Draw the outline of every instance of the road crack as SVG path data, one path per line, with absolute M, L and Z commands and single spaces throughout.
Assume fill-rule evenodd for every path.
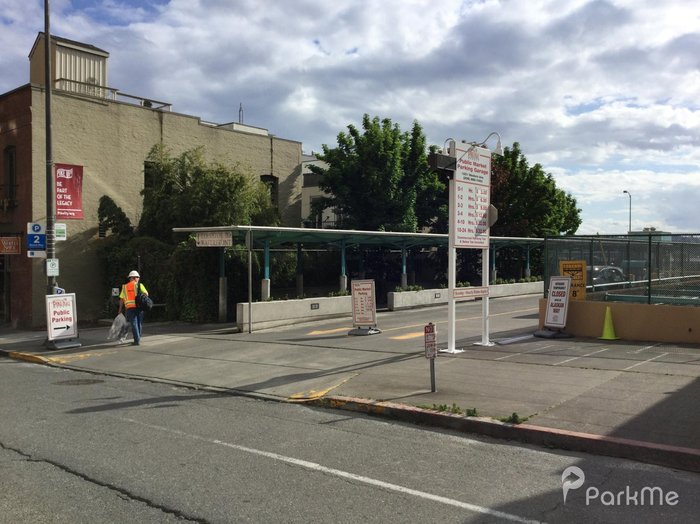
M 164 513 L 172 515 L 185 522 L 190 522 L 200 524 L 209 524 L 208 520 L 188 515 L 179 510 L 168 507 L 154 502 L 131 492 L 123 488 L 98 480 L 58 462 L 43 458 L 37 458 L 19 449 L 0 442 L 0 447 L 4 450 L 13 452 L 24 458 L 27 462 L 47 464 L 76 477 L 84 481 L 107 489 L 116 493 L 117 496 L 125 500 L 139 502 L 144 504 L 151 508 L 156 509 Z

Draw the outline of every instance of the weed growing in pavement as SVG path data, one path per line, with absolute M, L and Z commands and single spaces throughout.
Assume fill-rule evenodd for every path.
M 521 418 L 517 413 L 518 412 L 514 412 L 508 417 L 504 417 L 499 419 L 501 422 L 515 424 L 520 424 L 525 422 L 530 418 L 528 417 Z
M 454 403 L 450 407 L 446 404 L 439 404 L 441 405 L 433 404 L 432 406 L 424 405 L 418 405 L 417 407 L 434 411 L 452 413 L 450 414 L 464 415 L 470 417 L 475 417 L 479 416 L 476 408 L 469 408 L 465 411 Z

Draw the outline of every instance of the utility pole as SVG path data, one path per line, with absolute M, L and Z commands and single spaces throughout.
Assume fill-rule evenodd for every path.
M 55 216 L 56 212 L 53 164 L 52 141 L 52 127 L 51 112 L 52 90 L 51 57 L 50 12 L 49 0 L 44 0 L 45 22 L 45 40 L 44 44 L 45 54 L 45 120 L 46 164 L 46 215 L 47 219 L 46 238 L 46 253 L 47 259 L 55 259 Z M 54 294 L 56 286 L 56 277 L 47 275 L 47 295 Z

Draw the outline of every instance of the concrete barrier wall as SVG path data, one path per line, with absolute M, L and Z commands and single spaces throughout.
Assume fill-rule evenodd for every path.
M 639 341 L 700 344 L 700 307 L 690 306 L 657 305 L 596 301 L 570 301 L 565 332 L 578 337 L 600 337 L 603 333 L 606 309 L 610 306 L 614 334 L 622 340 Z M 539 325 L 543 327 L 547 299 L 541 299 L 539 305 Z
M 328 318 L 346 317 L 352 320 L 352 300 L 350 295 L 339 297 L 319 297 L 303 299 L 253 302 L 252 307 L 252 330 L 262 329 Z M 443 304 L 447 303 L 448 289 L 432 289 L 428 290 L 388 293 L 388 309 L 393 310 Z M 490 297 L 494 298 L 543 293 L 543 281 L 532 283 L 495 285 L 490 286 Z M 246 302 L 236 304 L 236 325 L 240 331 L 247 331 L 249 320 L 248 311 L 250 305 Z
M 352 301 L 351 296 L 341 296 L 339 297 L 320 297 L 303 299 L 256 302 L 252 302 L 252 329 L 262 329 L 299 323 L 308 321 L 345 316 L 352 318 Z M 239 331 L 247 331 L 249 322 L 249 303 L 237 303 L 236 314 L 236 323 Z
M 444 288 L 415 291 L 388 292 L 388 309 L 393 311 L 402 309 L 435 305 L 446 304 L 448 300 L 448 289 Z M 538 294 L 542 295 L 544 292 L 544 282 L 537 282 L 493 285 L 489 286 L 489 294 L 490 298 L 497 298 L 511 296 L 518 296 L 532 294 Z

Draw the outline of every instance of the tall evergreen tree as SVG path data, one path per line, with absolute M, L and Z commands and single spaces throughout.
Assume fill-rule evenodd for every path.
M 349 124 L 347 133 L 340 132 L 337 138 L 338 146 L 332 149 L 325 145 L 319 158 L 328 164 L 327 170 L 313 165 L 311 170 L 322 175 L 319 186 L 330 195 L 315 202 L 313 212 L 317 213 L 326 208 L 335 208 L 340 214 L 340 227 L 354 229 L 416 232 L 419 227 L 431 224 L 437 214 L 434 203 L 444 186 L 430 169 L 427 162 L 426 140 L 420 125 L 415 121 L 411 133 L 402 133 L 398 125 L 387 119 L 371 118 L 365 113 L 362 122 L 362 131 Z

